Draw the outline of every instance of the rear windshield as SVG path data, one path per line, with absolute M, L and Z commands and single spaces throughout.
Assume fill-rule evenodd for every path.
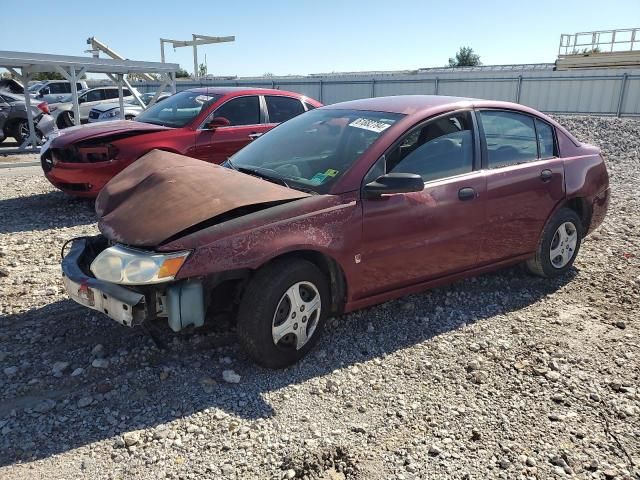
M 157 103 L 150 107 L 144 112 L 137 116 L 136 121 L 158 125 L 177 128 L 183 127 L 189 123 L 199 115 L 203 110 L 207 110 L 209 106 L 220 98 L 220 95 L 210 94 L 204 94 L 199 92 L 189 91 L 183 91 L 165 99 L 161 103 Z

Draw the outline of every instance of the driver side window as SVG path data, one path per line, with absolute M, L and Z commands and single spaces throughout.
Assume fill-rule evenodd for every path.
M 471 116 L 469 112 L 463 112 L 433 120 L 419 127 L 407 134 L 398 146 L 386 156 L 387 173 L 412 173 L 420 175 L 425 182 L 441 179 L 473 171 L 473 140 Z

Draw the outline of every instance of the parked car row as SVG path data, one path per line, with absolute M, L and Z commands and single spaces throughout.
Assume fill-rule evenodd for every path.
M 101 235 L 73 239 L 62 261 L 63 280 L 70 298 L 129 327 L 164 319 L 174 331 L 201 326 L 222 312 L 236 316 L 239 342 L 256 362 L 272 369 L 288 366 L 307 354 L 319 338 L 327 318 L 463 278 L 521 262 L 534 274 L 549 278 L 568 272 L 577 256 L 583 238 L 602 223 L 610 197 L 607 169 L 598 147 L 581 143 L 556 121 L 534 110 L 514 103 L 434 96 L 405 96 L 365 99 L 321 107 L 319 102 L 294 93 L 264 89 L 199 88 L 178 93 L 138 115 L 135 121 L 116 121 L 64 130 L 43 149 L 42 164 L 46 176 L 55 186 L 71 194 L 95 197 Z

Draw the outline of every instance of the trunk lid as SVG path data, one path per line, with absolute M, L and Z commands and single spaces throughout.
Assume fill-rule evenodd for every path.
M 153 150 L 115 176 L 102 190 L 96 199 L 96 211 L 98 215 L 100 231 L 111 240 L 128 245 L 144 247 L 154 247 L 204 222 L 215 222 L 217 216 L 221 222 L 232 218 L 235 210 L 240 216 L 244 207 L 264 208 L 309 196 L 309 194 L 282 186 L 223 167 L 180 155 L 157 150 Z

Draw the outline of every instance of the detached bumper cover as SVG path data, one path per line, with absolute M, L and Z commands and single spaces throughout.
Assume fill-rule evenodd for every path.
M 102 312 L 119 323 L 126 326 L 133 326 L 141 324 L 148 316 L 144 295 L 115 284 L 99 280 L 84 273 L 80 266 L 88 246 L 90 239 L 75 239 L 68 253 L 62 260 L 62 269 L 63 281 L 67 292 L 71 299 L 78 303 L 94 310 Z

